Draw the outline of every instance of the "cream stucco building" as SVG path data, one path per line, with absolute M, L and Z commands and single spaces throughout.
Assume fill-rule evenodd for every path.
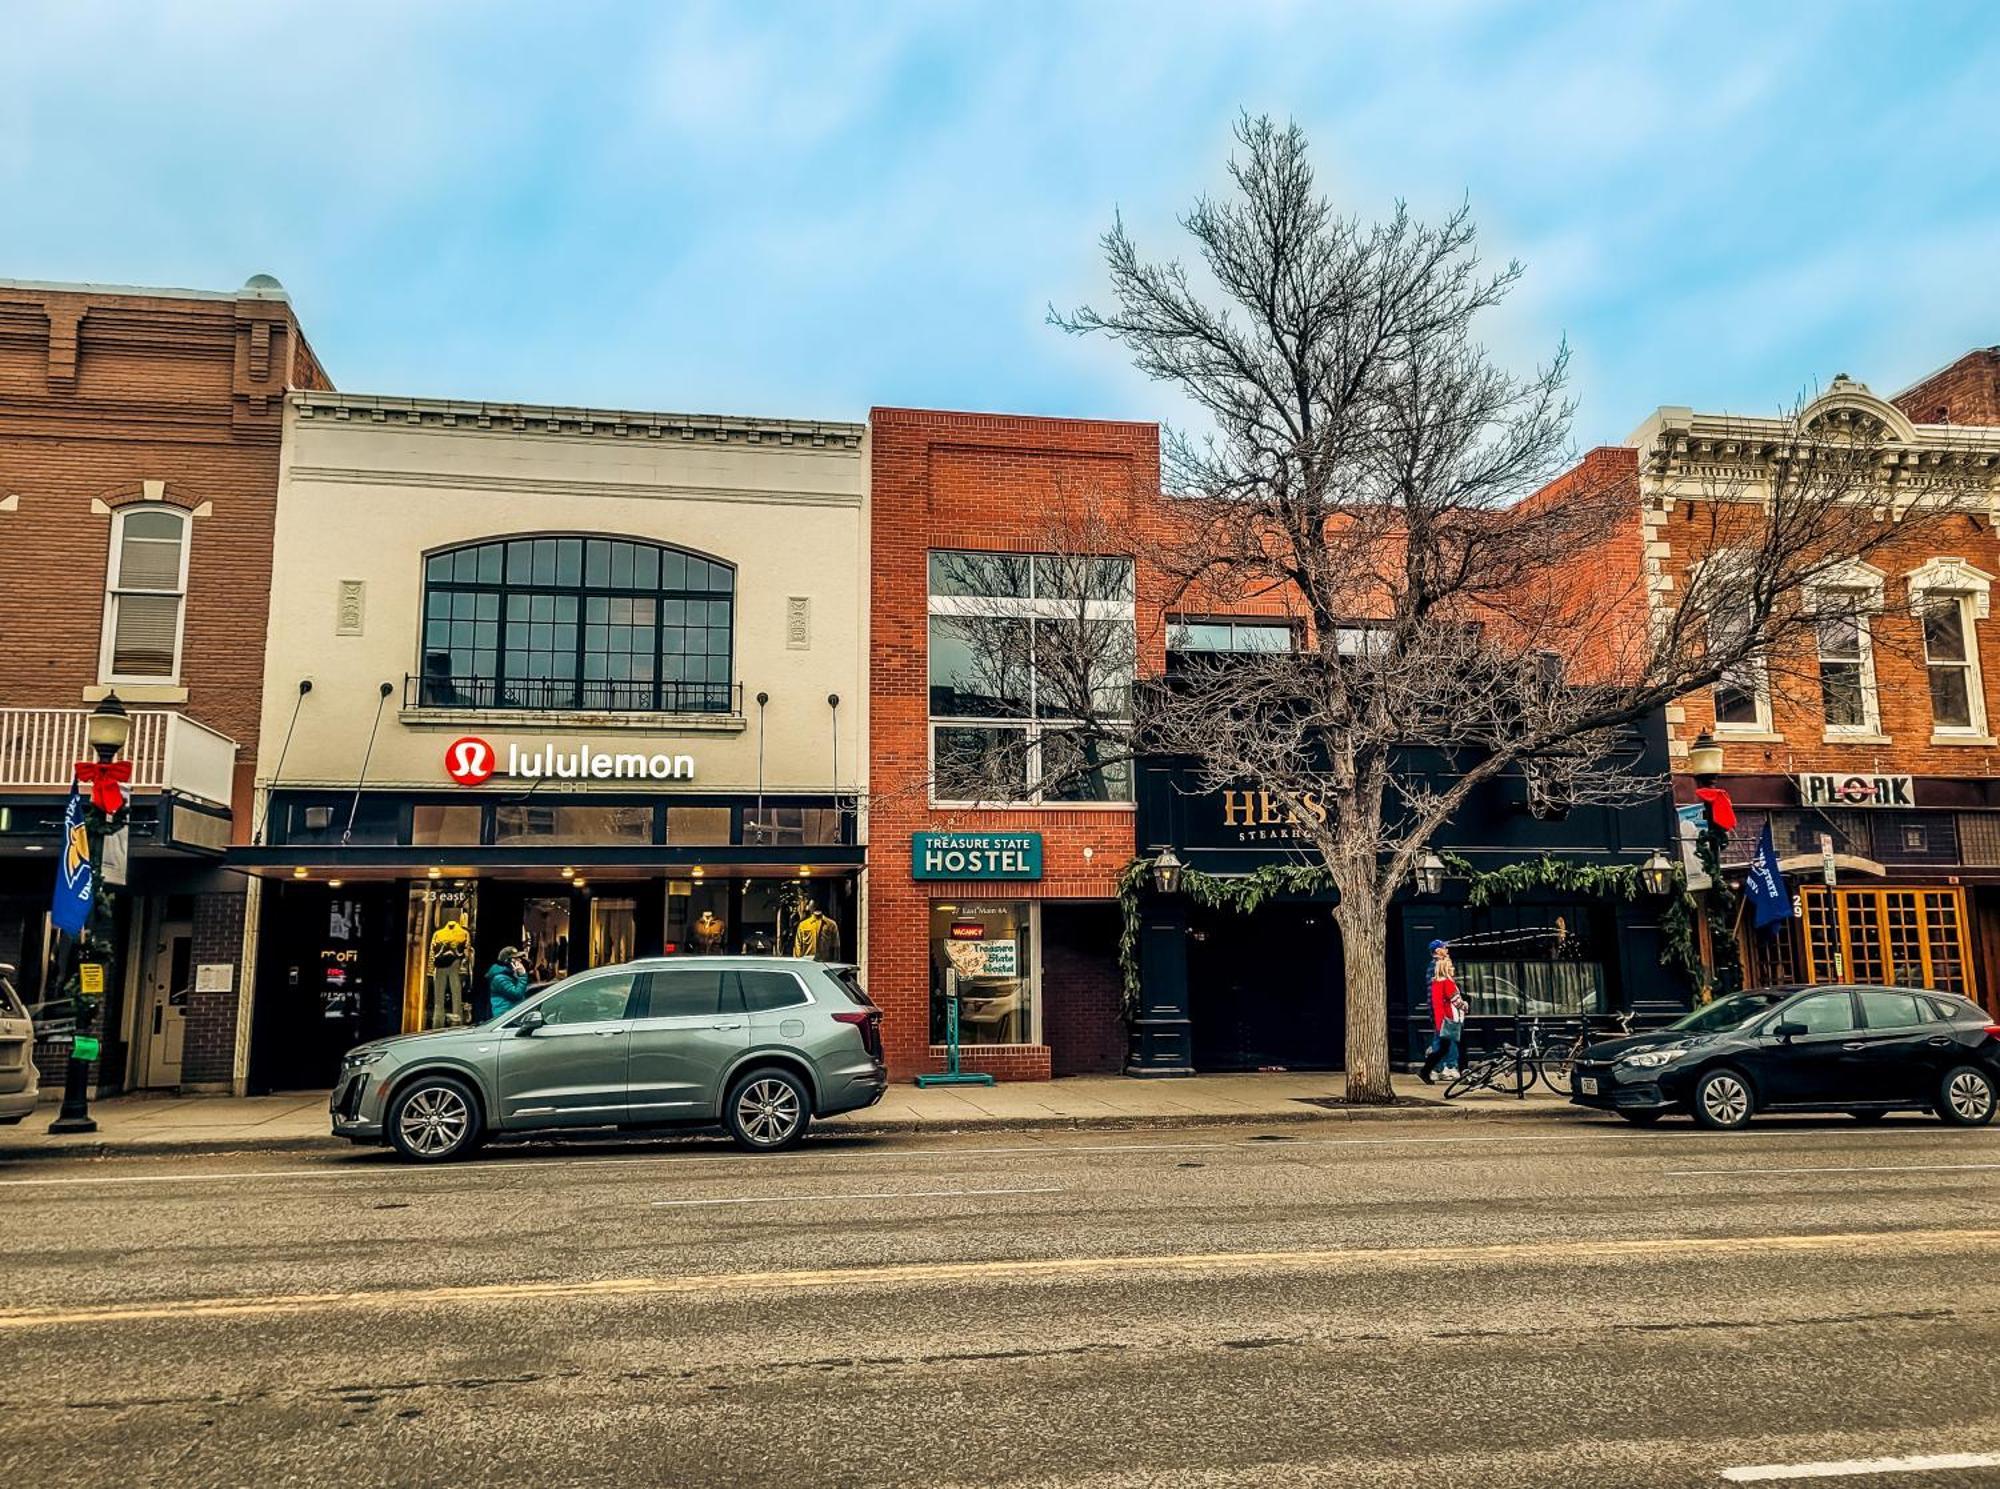
M 328 1083 L 340 1051 L 361 1037 L 470 1020 L 482 1007 L 483 972 L 504 947 L 521 951 L 534 979 L 676 948 L 859 954 L 857 803 L 866 785 L 868 433 L 864 424 L 478 404 L 314 392 L 291 395 L 280 472 L 254 844 L 237 855 L 259 878 L 248 1081 L 260 1087 Z

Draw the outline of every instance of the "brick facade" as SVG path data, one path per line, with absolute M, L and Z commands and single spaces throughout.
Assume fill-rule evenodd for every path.
M 102 693 L 100 662 L 112 523 L 122 506 L 158 502 L 191 514 L 178 678 L 116 689 L 131 709 L 175 709 L 237 744 L 230 792 L 234 840 L 247 841 L 259 726 L 277 481 L 286 389 L 329 387 L 280 286 L 261 277 L 234 294 L 0 281 L 0 550 L 17 582 L 0 591 L 0 710 L 88 708 Z M 184 1083 L 219 1084 L 232 1080 L 237 1003 L 233 994 L 190 994 Z M 176 865 L 205 876 L 209 862 L 150 847 L 135 868 L 129 955 L 146 955 L 147 900 L 181 892 Z M 196 893 L 200 961 L 238 963 L 242 942 L 242 893 Z M 29 919 L 48 903 L 47 860 L 33 860 L 0 886 L 10 910 Z M 99 1030 L 107 1043 L 99 1081 L 122 1085 L 128 1049 L 120 1036 L 133 1014 L 113 999 Z M 0 792 L 22 793 L 23 784 L 0 782 Z
M 2000 424 L 2000 346 L 1975 349 L 1892 399 L 1895 405 L 1916 424 L 1992 426 Z
M 926 830 L 1034 831 L 1043 835 L 1045 870 L 1039 882 L 996 884 L 976 891 L 977 898 L 1113 904 L 1119 874 L 1134 855 L 1133 812 L 1126 806 L 987 810 L 938 809 L 929 805 L 928 554 L 934 547 L 1033 552 L 1044 532 L 1050 502 L 1087 487 L 1100 505 L 1130 504 L 1136 521 L 1159 492 L 1158 432 L 1155 425 L 876 408 L 871 415 L 872 509 L 870 791 L 868 897 L 868 987 L 886 1013 L 884 1038 L 892 1075 L 900 1079 L 942 1065 L 942 1052 L 929 1044 L 930 974 L 929 907 L 934 898 L 975 894 L 967 884 L 922 884 L 911 877 L 911 833 Z M 965 1065 L 1007 1079 L 1045 1079 L 1058 1070 L 1119 1068 L 1124 1035 L 1117 1013 L 1115 916 L 1101 912 L 1087 917 L 1044 916 L 1043 1038 L 1040 1045 L 965 1047 Z M 1137 604 L 1141 671 L 1163 666 L 1164 633 L 1155 622 L 1164 602 L 1158 579 L 1141 569 Z

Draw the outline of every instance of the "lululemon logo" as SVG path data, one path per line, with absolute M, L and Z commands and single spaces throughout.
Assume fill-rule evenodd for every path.
M 467 736 L 459 739 L 450 745 L 446 752 L 446 770 L 453 780 L 463 786 L 477 786 L 491 777 L 495 768 L 495 755 L 492 746 L 479 737 Z

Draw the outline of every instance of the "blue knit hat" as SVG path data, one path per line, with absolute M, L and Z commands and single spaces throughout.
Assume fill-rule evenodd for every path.
M 1429 949 L 1433 952 L 1448 948 L 1448 942 L 1442 939 L 1435 939 L 1429 943 Z

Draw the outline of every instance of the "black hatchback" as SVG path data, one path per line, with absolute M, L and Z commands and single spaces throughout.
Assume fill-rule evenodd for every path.
M 1901 1108 L 1933 1111 L 1949 1124 L 1975 1127 L 1992 1121 L 2000 1098 L 2000 1024 L 1967 998 L 1921 990 L 1852 986 L 1767 989 L 1736 994 L 1705 1006 L 1662 1029 L 1595 1045 L 1573 1067 L 1571 1100 L 1578 1105 L 1610 1111 L 1636 1123 L 1649 1123 L 1673 1112 L 1686 1112 L 1706 1128 L 1743 1127 L 1755 1113 L 1771 1111 L 1845 1111 L 1867 1121 Z

